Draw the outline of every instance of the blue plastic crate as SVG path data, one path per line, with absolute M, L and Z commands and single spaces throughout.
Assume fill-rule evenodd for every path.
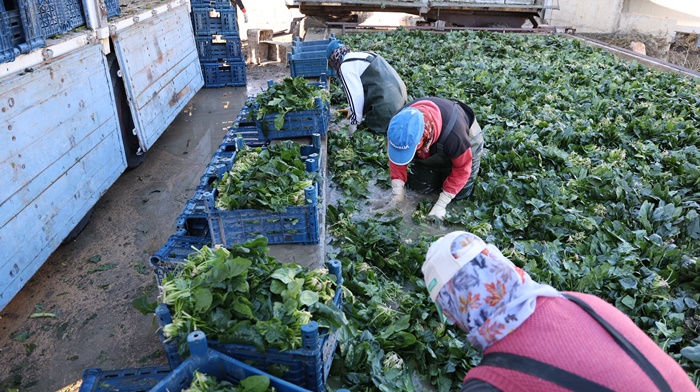
M 298 76 L 307 77 L 319 77 L 323 74 L 330 76 L 334 76 L 337 74 L 329 65 L 324 51 L 313 51 L 294 54 L 288 52 L 288 62 L 290 69 L 290 73 L 293 78 Z
M 260 139 L 270 140 L 275 139 L 285 139 L 308 136 L 315 134 L 326 135 L 330 119 L 330 106 L 328 102 L 323 102 L 320 98 L 316 98 L 316 109 L 290 112 L 286 113 L 284 117 L 284 123 L 281 129 L 277 130 L 274 123 L 276 114 L 272 113 L 266 115 L 261 119 L 256 121 Z
M 237 35 L 214 35 L 206 37 L 196 36 L 195 38 L 198 54 L 201 62 L 216 62 L 221 60 L 245 62 L 242 52 L 242 47 L 240 37 Z
M 217 151 L 211 161 L 207 166 L 203 175 L 201 176 L 199 186 L 209 187 L 210 190 L 212 183 L 223 175 L 223 174 L 231 169 L 234 160 L 232 156 L 229 158 L 226 157 L 231 155 L 220 154 Z
M 331 34 L 329 39 L 321 40 L 307 41 L 303 41 L 298 37 L 292 42 L 292 46 L 294 47 L 317 46 L 326 46 L 332 41 L 336 39 L 334 34 Z
M 280 392 L 308 392 L 310 391 L 271 375 L 217 351 L 210 349 L 207 345 L 206 335 L 200 331 L 194 331 L 188 335 L 187 341 L 191 356 L 176 368 L 166 377 L 151 389 L 151 392 L 177 392 L 188 388 L 193 380 L 195 370 L 221 381 L 227 381 L 237 386 L 242 380 L 251 376 L 265 376 L 269 378 L 271 387 Z
M 202 70 L 204 75 L 204 87 L 227 87 L 246 86 L 246 66 L 243 61 L 237 62 L 225 62 L 201 63 Z
M 86 24 L 84 13 L 83 5 L 81 0 L 65 0 L 67 23 L 68 21 L 68 30 L 81 26 Z
M 252 345 L 238 344 L 225 344 L 210 340 L 206 342 L 209 348 L 230 356 L 253 366 L 263 371 L 270 371 L 271 367 L 285 366 L 288 370 L 278 377 L 315 392 L 326 391 L 325 385 L 333 360 L 337 345 L 337 333 L 330 333 L 325 329 L 319 330 L 317 322 L 313 321 L 302 327 L 302 347 L 296 350 L 280 351 L 276 349 L 270 349 L 262 353 Z M 334 304 L 342 310 L 342 263 L 337 260 L 331 260 L 327 262 L 329 273 L 337 277 L 338 288 L 334 298 Z M 182 360 L 178 352 L 176 339 L 165 341 L 161 334 L 161 340 L 164 344 L 165 350 L 171 364 L 179 364 Z M 169 310 L 166 305 L 160 305 L 156 310 L 156 316 L 161 327 L 171 323 L 172 319 Z M 193 357 L 192 349 L 190 345 L 190 351 Z
M 267 237 L 269 244 L 300 244 L 311 245 L 318 244 L 320 240 L 319 232 L 318 203 L 318 183 L 305 189 L 308 204 L 301 206 L 289 206 L 285 212 L 272 212 L 253 209 L 223 210 L 216 208 L 215 201 L 218 192 L 215 188 L 206 198 L 207 216 L 212 243 L 227 246 L 243 243 L 251 240 L 261 235 Z
M 14 33 L 17 31 L 13 29 L 13 23 L 19 19 L 19 11 L 12 11 L 8 12 L 2 11 L 2 7 L 0 7 L 0 63 L 9 62 L 13 61 L 20 53 L 19 49 L 15 47 L 17 44 L 14 39 Z M 21 33 L 21 24 L 19 30 Z
M 107 16 L 108 18 L 112 18 L 121 15 L 121 10 L 119 2 L 119 0 L 104 0 L 107 12 Z
M 239 36 L 239 31 L 237 21 L 237 10 L 234 5 L 227 7 L 215 8 L 207 7 L 203 8 L 195 7 L 192 8 L 192 14 L 194 31 L 195 35 L 209 37 L 213 35 L 220 35 Z
M 25 32 L 32 36 L 27 40 L 35 38 L 46 38 L 67 32 L 69 24 L 66 14 L 65 6 L 62 0 L 38 0 L 34 1 L 20 1 L 19 6 L 23 24 L 26 24 L 25 28 Z
M 206 216 L 205 193 L 211 191 L 211 186 L 198 186 L 194 193 L 193 197 L 189 199 L 186 203 L 182 213 L 178 217 L 176 221 L 176 230 L 180 231 L 183 230 L 187 232 L 190 236 L 211 238 L 210 237 L 208 222 Z
M 156 367 L 147 367 L 135 369 L 131 368 L 127 369 L 104 371 L 98 368 L 92 368 L 84 370 L 82 376 L 82 381 L 79 392 L 111 392 L 115 391 L 126 392 L 148 392 L 162 380 L 172 372 L 169 366 L 158 366 Z
M 158 286 L 167 273 L 173 273 L 178 271 L 183 265 L 184 260 L 188 258 L 191 254 L 195 253 L 195 249 L 200 249 L 201 247 L 211 245 L 211 237 L 205 237 L 193 236 L 185 230 L 180 230 L 177 234 L 171 235 L 163 246 L 155 253 L 150 258 L 150 262 L 154 269 L 154 273 Z
M 231 0 L 191 0 L 190 5 L 194 8 L 206 8 L 227 9 L 234 8 L 236 7 Z
M 267 237 L 269 244 L 316 244 L 320 241 L 318 219 L 318 200 L 320 185 L 316 183 L 305 190 L 306 206 L 290 206 L 283 212 L 276 212 L 253 209 L 223 210 L 216 207 L 217 188 L 205 194 L 206 211 L 212 243 L 227 246 L 238 244 L 251 240 L 260 235 Z M 321 134 L 313 134 L 311 145 L 299 146 L 301 155 L 309 172 L 319 170 L 321 158 Z M 203 175 L 200 185 L 211 184 L 223 175 L 224 171 L 218 168 Z M 235 145 L 242 145 L 242 140 L 235 140 Z M 230 170 L 232 166 L 226 165 L 226 170 Z M 215 172 L 216 178 L 212 178 Z

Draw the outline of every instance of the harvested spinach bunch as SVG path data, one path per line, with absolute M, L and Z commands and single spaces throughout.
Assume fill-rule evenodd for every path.
M 217 208 L 228 210 L 245 209 L 258 209 L 279 212 L 284 212 L 288 206 L 302 206 L 306 204 L 305 189 L 313 184 L 320 176 L 315 172 L 307 172 L 301 154 L 300 145 L 292 141 L 285 140 L 278 144 L 271 145 L 266 148 L 245 148 L 238 152 L 234 164 L 229 172 L 224 173 L 221 179 L 213 182 L 218 191 L 216 203 Z
M 317 86 L 311 85 L 305 78 L 301 77 L 292 78 L 288 77 L 281 82 L 274 84 L 265 91 L 256 97 L 255 102 L 259 105 L 257 110 L 252 111 L 249 115 L 252 119 L 254 115 L 256 120 L 262 120 L 267 114 L 275 114 L 275 130 L 281 130 L 284 125 L 284 115 L 290 112 L 316 109 L 315 98 L 321 98 L 323 102 L 329 103 L 330 95 L 328 91 Z
M 216 379 L 198 371 L 195 371 L 193 380 L 189 388 L 182 392 L 260 392 L 275 391 L 275 389 L 270 386 L 270 381 L 269 377 L 261 375 L 251 376 L 241 380 L 239 385 L 237 386 L 227 381 L 217 381 Z
M 164 278 L 161 287 L 161 301 L 168 305 L 172 314 L 172 323 L 165 326 L 162 331 L 167 338 L 179 338 L 179 348 L 182 354 L 187 351 L 186 336 L 196 330 L 202 331 L 210 339 L 225 343 L 236 343 L 253 345 L 262 352 L 269 348 L 291 350 L 300 347 L 302 340 L 300 327 L 312 321 L 333 331 L 345 324 L 345 317 L 333 301 L 337 289 L 336 278 L 325 269 L 310 270 L 292 263 L 286 265 L 267 255 L 267 238 L 262 237 L 228 249 L 221 247 L 213 249 L 205 246 L 189 257 L 181 271 L 175 275 L 170 274 Z

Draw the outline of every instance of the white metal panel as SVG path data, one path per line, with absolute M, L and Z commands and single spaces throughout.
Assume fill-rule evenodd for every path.
M 0 189 L 0 298 L 0 309 L 4 308 L 126 168 L 126 163 L 106 59 L 101 53 L 100 44 L 93 44 L 46 63 L 25 74 L 19 74 L 2 79 L 0 86 L 0 127 L 3 131 L 0 135 L 0 180 L 4 184 Z
M 144 151 L 151 147 L 184 106 L 204 84 L 187 5 L 183 4 L 143 21 L 112 33 L 116 53 L 120 66 L 141 147 Z

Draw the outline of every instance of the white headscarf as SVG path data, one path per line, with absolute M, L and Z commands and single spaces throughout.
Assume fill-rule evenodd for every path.
M 468 339 L 471 344 L 482 351 L 507 335 L 521 325 L 535 310 L 537 296 L 557 297 L 562 295 L 551 286 L 538 283 L 532 280 L 526 272 L 516 266 L 491 244 L 485 245 L 479 237 L 467 232 L 461 232 L 449 243 L 450 249 L 449 253 L 458 261 L 462 255 L 470 258 L 440 290 L 435 300 L 445 316 L 467 333 Z M 443 242 L 441 246 L 449 245 Z M 479 252 L 474 256 L 474 250 Z

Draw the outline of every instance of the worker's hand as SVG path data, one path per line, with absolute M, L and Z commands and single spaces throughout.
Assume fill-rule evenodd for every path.
M 455 196 L 455 194 L 452 194 L 442 191 L 438 199 L 428 215 L 440 220 L 444 219 L 446 215 L 446 208 L 447 206 Z
M 248 23 L 249 19 L 248 18 L 247 12 L 243 11 L 244 22 L 247 23 Z
M 392 181 L 392 196 L 378 200 L 372 205 L 371 212 L 376 213 L 385 213 L 392 210 L 399 208 L 400 209 L 401 204 L 405 199 L 405 184 L 402 180 L 394 179 Z
M 352 137 L 356 131 L 357 129 L 357 125 L 355 124 L 350 124 L 347 129 L 348 131 L 348 136 Z

